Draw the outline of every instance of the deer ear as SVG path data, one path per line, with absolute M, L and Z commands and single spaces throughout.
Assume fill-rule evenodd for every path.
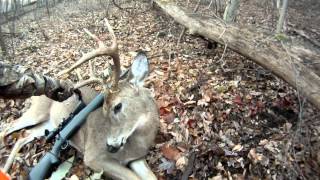
M 138 87 L 142 87 L 144 85 L 144 81 L 148 75 L 149 71 L 149 62 L 144 52 L 139 52 L 134 59 L 133 63 L 130 70 L 129 75 L 127 79 L 131 84 Z

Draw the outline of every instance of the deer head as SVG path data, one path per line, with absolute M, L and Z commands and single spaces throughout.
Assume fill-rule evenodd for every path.
M 143 87 L 145 78 L 147 77 L 149 71 L 147 58 L 144 53 L 140 52 L 135 58 L 130 70 L 126 78 L 119 81 L 120 77 L 120 61 L 116 37 L 110 25 L 106 19 L 105 21 L 106 25 L 112 36 L 113 41 L 111 47 L 106 47 L 100 39 L 85 29 L 85 32 L 91 37 L 97 41 L 99 48 L 85 54 L 73 65 L 68 69 L 59 73 L 59 75 L 70 72 L 85 62 L 89 60 L 90 78 L 75 85 L 76 89 L 91 83 L 99 83 L 103 85 L 105 93 L 105 97 L 102 109 L 103 119 L 100 121 L 106 121 L 106 126 L 108 129 L 105 140 L 106 150 L 111 153 L 115 153 L 127 143 L 132 135 L 144 130 L 141 127 L 148 123 L 148 119 L 155 117 L 155 113 L 156 109 L 154 101 L 149 90 Z M 94 74 L 92 65 L 90 59 L 103 55 L 108 55 L 113 59 L 114 65 L 114 72 L 113 72 L 111 84 L 104 79 L 97 78 Z M 150 106 L 150 102 L 152 102 L 151 108 Z
M 150 105 L 151 95 L 149 91 L 143 87 L 145 78 L 147 77 L 148 71 L 148 62 L 146 57 L 143 53 L 139 53 L 135 59 L 131 68 L 129 74 L 127 78 L 119 82 L 118 87 L 118 91 L 110 93 L 105 99 L 103 109 L 104 116 L 109 118 L 111 124 L 108 132 L 107 133 L 107 148 L 109 152 L 115 152 L 124 145 L 132 134 L 147 123 L 148 119 L 150 119 L 153 114 L 147 112 Z

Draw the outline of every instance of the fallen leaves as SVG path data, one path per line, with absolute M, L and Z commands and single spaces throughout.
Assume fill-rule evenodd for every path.
M 161 147 L 161 151 L 164 156 L 165 157 L 170 160 L 174 160 L 175 161 L 179 159 L 181 155 L 180 151 L 178 149 L 168 145 L 165 145 Z
M 232 149 L 232 151 L 237 151 L 238 152 L 242 150 L 243 150 L 243 146 L 240 144 L 235 145 Z
M 184 170 L 185 167 L 188 163 L 188 159 L 184 156 L 179 157 L 176 161 L 176 165 L 177 169 L 182 170 Z
M 179 176 L 188 162 L 188 156 L 194 148 L 197 155 L 193 172 L 190 179 L 244 179 L 259 174 L 258 178 L 267 178 L 270 172 L 281 178 L 285 169 L 278 168 L 281 161 L 290 163 L 294 156 L 290 156 L 289 161 L 283 156 L 286 143 L 285 139 L 296 129 L 296 122 L 289 121 L 287 117 L 280 122 L 278 118 L 279 113 L 270 114 L 269 110 L 272 106 L 292 110 L 294 115 L 298 114 L 299 108 L 295 92 L 286 84 L 272 76 L 257 77 L 262 68 L 235 53 L 230 51 L 225 52 L 225 58 L 220 60 L 224 47 L 219 46 L 214 50 L 205 49 L 203 45 L 206 40 L 186 34 L 181 44 L 177 47 L 176 42 L 180 32 L 180 27 L 174 26 L 167 27 L 169 20 L 152 11 L 140 12 L 146 10 L 136 8 L 133 13 L 113 13 L 110 18 L 118 37 L 122 64 L 127 67 L 138 49 L 147 50 L 150 58 L 151 70 L 148 86 L 152 87 L 156 98 L 161 120 L 160 130 L 156 144 L 147 157 L 152 168 L 163 179 Z M 39 21 L 42 27 L 46 28 L 47 33 L 50 37 L 50 41 L 44 42 L 37 25 L 33 21 L 33 17 L 26 22 L 17 22 L 17 28 L 25 29 L 23 40 L 14 39 L 16 46 L 16 63 L 33 66 L 37 71 L 52 75 L 68 66 L 78 58 L 82 52 L 86 52 L 95 46 L 94 42 L 83 34 L 82 28 L 95 26 L 99 20 L 105 17 L 105 11 L 98 8 L 93 13 L 83 13 L 83 9 L 79 11 L 70 4 L 72 7 L 67 12 L 59 10 L 59 15 L 54 15 L 49 19 L 44 16 Z M 21 114 L 22 103 L 17 100 L 4 101 L 0 100 L 0 114 L 1 122 L 10 122 Z M 84 172 L 83 162 L 78 162 L 70 179 L 83 179 L 90 176 Z M 43 152 L 35 151 L 41 146 L 23 151 L 29 159 L 26 165 L 32 165 L 32 158 L 35 162 Z M 315 149 L 320 147 L 317 143 L 320 131 L 305 132 L 313 135 L 311 146 Z M 101 72 L 108 66 L 107 59 L 99 58 L 96 65 Z M 0 149 L 1 164 L 9 149 Z M 316 115 L 317 111 L 307 107 L 306 115 Z M 309 157 L 300 155 L 302 160 L 298 163 L 304 166 Z M 297 150 L 303 151 L 308 146 L 294 146 L 293 152 Z M 24 163 L 16 163 L 15 171 L 19 174 L 19 169 Z M 84 66 L 78 70 L 86 76 Z M 312 156 L 320 162 L 319 153 Z M 105 31 L 101 28 L 93 28 L 99 31 Z M 72 74 L 67 78 L 75 78 Z M 257 10 L 250 8 L 250 12 Z M 96 87 L 97 91 L 102 88 Z
M 259 163 L 265 166 L 267 166 L 269 162 L 269 159 L 265 156 L 263 154 L 259 153 L 256 152 L 256 148 L 255 150 L 254 148 L 250 150 L 248 154 L 248 158 L 255 164 Z
M 66 175 L 69 171 L 72 166 L 72 164 L 74 160 L 74 156 L 73 156 L 58 166 L 57 170 L 52 173 L 49 179 L 50 180 L 56 180 L 65 178 Z
M 242 98 L 241 99 L 240 95 L 236 95 L 233 101 L 235 104 L 239 105 L 243 105 Z
M 163 116 L 163 118 L 165 121 L 165 122 L 169 124 L 173 122 L 175 118 L 175 114 L 171 112 L 170 112 L 166 114 L 165 113 L 162 111 L 163 112 L 161 113 L 166 115 Z

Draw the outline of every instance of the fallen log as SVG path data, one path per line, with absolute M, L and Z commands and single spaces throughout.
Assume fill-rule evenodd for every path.
M 226 24 L 218 18 L 201 16 L 197 14 L 189 13 L 177 5 L 171 0 L 154 0 L 155 3 L 165 12 L 172 17 L 175 21 L 189 29 L 191 34 L 197 34 L 222 44 L 227 44 L 228 48 L 229 48 L 248 58 L 267 69 L 293 86 L 313 104 L 320 110 L 320 76 L 320 71 L 315 70 L 318 68 L 307 67 L 308 64 L 314 66 L 320 63 L 320 52 L 319 47 L 314 46 L 303 41 L 299 41 L 285 37 L 286 41 L 277 40 L 274 35 L 267 32 L 246 26 L 247 27 L 242 27 L 230 24 Z

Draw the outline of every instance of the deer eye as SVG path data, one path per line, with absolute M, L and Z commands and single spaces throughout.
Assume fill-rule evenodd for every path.
M 114 108 L 114 112 L 116 115 L 119 111 L 120 113 L 120 111 L 122 107 L 122 103 L 118 103 Z

